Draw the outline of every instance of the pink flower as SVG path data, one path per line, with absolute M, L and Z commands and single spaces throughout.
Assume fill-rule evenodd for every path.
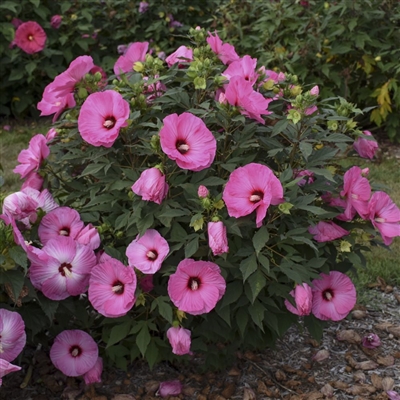
M 388 396 L 390 400 L 400 400 L 400 394 L 395 391 L 391 390 L 392 391 L 386 391 L 386 393 Z
M 140 287 L 143 292 L 148 292 L 152 291 L 154 287 L 153 280 L 153 275 L 144 275 L 143 277 L 139 279 L 139 283 Z
M 161 81 L 157 81 L 151 84 L 147 83 L 148 79 L 149 78 L 145 76 L 143 77 L 144 83 L 144 92 L 147 96 L 146 101 L 148 103 L 150 103 L 157 98 L 161 96 L 163 92 L 164 92 L 168 89 L 167 88 Z M 155 79 L 159 78 L 159 75 L 155 75 L 154 78 Z
M 0 359 L 0 386 L 2 386 L 2 378 L 9 373 L 21 370 L 21 367 L 14 365 L 5 360 L 1 358 Z
M 142 237 L 137 236 L 137 238 L 130 243 L 126 250 L 126 256 L 127 256 L 129 265 L 136 268 L 146 274 L 155 274 L 161 267 L 162 263 L 169 253 L 169 247 L 168 243 L 159 233 L 159 232 L 153 229 L 148 229 Z
M 310 184 L 314 182 L 314 174 L 312 171 L 306 170 L 294 170 L 294 178 L 298 178 L 303 176 L 306 177 L 302 179 L 297 182 L 298 187 L 299 186 L 303 186 L 308 183 Z
M 108 148 L 113 145 L 119 134 L 120 129 L 127 126 L 127 121 L 130 112 L 129 103 L 118 93 L 112 90 L 107 90 L 103 92 L 91 93 L 82 105 L 78 119 L 78 129 L 83 139 L 90 144 L 97 147 L 102 146 Z
M 16 28 L 18 28 L 23 22 L 23 21 L 17 18 L 14 18 L 11 20 L 11 24 Z
M 362 340 L 362 345 L 367 348 L 372 349 L 373 349 L 380 346 L 381 344 L 381 342 L 379 336 L 375 334 L 367 334 Z
M 246 55 L 238 60 L 231 63 L 228 67 L 222 74 L 224 76 L 228 79 L 231 80 L 232 77 L 239 76 L 243 78 L 253 86 L 258 79 L 259 75 L 255 69 L 256 68 L 257 60 L 252 58 L 248 55 Z
M 34 253 L 28 252 L 28 257 L 31 262 L 29 271 L 31 281 L 34 287 L 42 291 L 45 296 L 53 300 L 62 300 L 70 296 L 75 296 L 84 293 L 87 289 L 92 268 L 96 265 L 96 257 L 93 250 L 89 247 L 76 242 L 71 237 L 61 237 L 49 240 L 41 250 L 35 248 Z
M 0 358 L 6 361 L 11 362 L 21 353 L 26 343 L 25 323 L 19 313 L 6 310 L 2 308 L 0 311 Z
M 41 134 L 37 134 L 31 138 L 28 149 L 25 149 L 20 152 L 18 156 L 18 161 L 20 164 L 15 168 L 14 168 L 13 172 L 21 175 L 21 178 L 26 178 L 32 171 L 36 171 L 39 169 L 40 165 L 45 158 L 47 158 L 50 153 L 50 150 L 47 144 L 45 136 Z
M 209 196 L 209 190 L 204 185 L 200 185 L 198 189 L 198 197 L 201 198 L 205 198 Z
M 225 87 L 225 94 L 223 99 L 233 106 L 238 107 L 241 113 L 249 118 L 254 119 L 263 124 L 265 124 L 265 122 L 261 115 L 268 115 L 272 113 L 267 110 L 269 103 L 274 99 L 267 99 L 260 93 L 255 91 L 251 83 L 241 76 L 233 76 Z
M 101 314 L 110 318 L 116 318 L 127 314 L 132 307 L 136 300 L 135 296 L 135 292 L 137 284 L 137 280 L 133 268 L 124 266 L 120 261 L 109 256 L 102 258 L 101 262 L 92 269 L 90 278 L 88 294 L 89 300 L 94 308 Z
M 286 78 L 284 73 L 280 72 L 279 73 L 272 70 L 267 70 L 263 65 L 258 71 L 260 75 L 266 75 L 262 83 L 261 81 L 261 84 L 270 80 L 274 82 L 274 84 L 277 84 L 285 80 Z
M 119 57 L 114 66 L 114 72 L 118 77 L 121 73 L 125 73 L 132 72 L 134 64 L 139 61 L 144 63 L 146 55 L 148 50 L 149 42 L 134 42 L 136 43 L 131 43 L 125 53 Z
M 158 390 L 156 394 L 156 396 L 166 397 L 179 395 L 182 391 L 182 384 L 179 380 L 175 380 L 173 381 L 169 381 L 161 382 Z
M 86 385 L 93 384 L 91 383 L 101 382 L 101 376 L 103 368 L 103 361 L 101 357 L 98 357 L 96 362 L 92 368 L 84 374 L 83 375 L 84 380 Z
M 53 210 L 43 217 L 38 229 L 38 234 L 41 241 L 44 245 L 51 239 L 56 239 L 60 237 L 70 237 L 79 243 L 85 245 L 87 245 L 94 250 L 100 246 L 100 237 L 96 228 L 89 224 L 86 227 L 82 221 L 81 221 L 79 213 L 75 210 L 68 207 L 60 207 Z
M 227 207 L 228 213 L 231 217 L 238 218 L 250 214 L 256 210 L 256 226 L 260 227 L 270 204 L 277 205 L 283 202 L 283 188 L 278 178 L 276 178 L 271 169 L 264 165 L 256 163 L 250 163 L 233 171 L 230 176 L 223 193 L 223 199 Z
M 373 225 L 381 234 L 383 240 L 386 245 L 391 244 L 394 237 L 400 236 L 400 210 L 387 193 L 378 191 L 372 195 L 368 205 L 368 217 L 371 221 Z
M 33 54 L 41 51 L 44 49 L 47 37 L 45 32 L 41 26 L 37 22 L 33 21 L 29 21 L 19 25 L 15 33 L 14 43 L 25 52 L 28 54 Z
M 318 319 L 325 320 L 330 320 L 337 321 L 341 320 L 347 316 L 354 306 L 356 302 L 356 291 L 352 282 L 348 276 L 337 271 L 331 271 L 329 275 L 321 273 L 321 279 L 316 279 L 312 281 L 313 302 L 312 308 L 312 312 Z
M 43 185 L 44 179 L 42 176 L 37 173 L 33 171 L 26 176 L 26 177 L 21 187 L 21 191 L 22 191 L 28 187 L 40 191 Z
M 168 67 L 170 67 L 176 63 L 179 63 L 179 67 L 183 67 L 185 63 L 191 62 L 193 59 L 193 50 L 187 47 L 182 45 L 173 53 L 168 56 L 165 60 L 167 63 Z
M 9 125 L 4 125 L 2 128 L 3 130 L 8 132 L 11 131 L 11 126 Z
M 228 43 L 223 43 L 219 37 L 216 31 L 214 31 L 215 37 L 209 31 L 207 41 L 211 49 L 225 65 L 229 65 L 231 63 L 240 59 L 240 58 L 236 52 L 234 46 Z
M 310 90 L 310 94 L 314 96 L 318 96 L 319 94 L 319 88 L 317 84 L 316 86 L 315 86 Z
M 55 89 L 53 82 L 45 88 L 42 99 L 37 105 L 37 109 L 41 111 L 40 116 L 45 116 L 55 114 L 52 120 L 54 123 L 66 108 L 70 108 L 75 107 L 76 103 L 72 92 L 63 97 L 58 97 L 58 93 Z
M 94 367 L 98 359 L 98 347 L 92 336 L 81 330 L 65 330 L 56 337 L 50 351 L 50 358 L 55 367 L 67 376 L 75 377 L 86 374 L 89 371 Z
M 216 152 L 217 144 L 215 137 L 200 118 L 188 112 L 185 112 L 180 115 L 176 114 L 172 114 L 164 118 L 163 123 L 164 125 L 159 132 L 161 147 L 163 151 L 170 159 L 175 160 L 180 168 L 198 172 L 210 166 L 214 160 Z
M 50 24 L 53 29 L 59 29 L 60 25 L 61 27 L 62 20 L 62 16 L 60 15 L 53 15 L 51 18 Z
M 285 300 L 285 305 L 288 310 L 292 313 L 300 316 L 309 315 L 312 309 L 312 289 L 308 284 L 304 283 L 296 285 L 295 289 L 290 292 L 290 295 L 294 298 L 296 306 L 295 308 L 288 300 Z
M 145 13 L 149 8 L 149 3 L 145 1 L 143 1 L 139 3 L 139 13 Z
M 362 176 L 362 170 L 357 166 L 353 166 L 344 174 L 343 181 L 344 187 L 340 194 L 347 202 L 345 211 L 344 213 L 348 221 L 351 220 L 352 211 L 353 207 L 364 220 L 368 213 L 368 204 L 371 194 L 371 188 L 368 179 Z
M 192 259 L 184 259 L 178 265 L 175 273 L 170 276 L 168 284 L 168 293 L 174 305 L 183 311 L 193 315 L 197 315 L 210 312 L 225 293 L 226 283 L 220 272 L 220 269 L 217 264 L 205 261 L 196 261 Z
M 50 128 L 45 137 L 46 137 L 46 142 L 48 143 L 52 141 L 57 135 L 57 133 L 56 129 L 52 128 Z
M 308 232 L 315 236 L 312 238 L 318 242 L 325 242 L 334 240 L 350 234 L 350 232 L 342 228 L 333 222 L 331 221 L 321 221 L 316 225 L 308 228 Z
M 131 189 L 136 195 L 142 196 L 142 200 L 151 201 L 160 204 L 166 196 L 169 190 L 169 186 L 166 182 L 165 176 L 159 169 L 154 167 L 146 170 L 142 172 L 138 180 L 134 184 Z
M 228 252 L 229 251 L 226 227 L 221 220 L 217 222 L 208 222 L 208 242 L 214 256 L 220 255 Z
M 375 140 L 369 140 L 362 137 L 364 136 L 368 136 L 372 138 L 373 139 L 373 136 L 370 131 L 366 130 L 365 130 L 361 136 L 357 137 L 353 145 L 354 148 L 360 156 L 364 158 L 368 158 L 372 160 L 379 147 L 377 142 Z
M 172 352 L 177 355 L 193 354 L 190 350 L 191 342 L 191 331 L 187 329 L 180 327 L 172 327 L 167 330 L 167 337 L 172 347 Z

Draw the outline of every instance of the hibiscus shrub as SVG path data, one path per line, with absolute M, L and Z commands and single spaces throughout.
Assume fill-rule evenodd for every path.
M 151 48 L 154 54 L 170 51 L 182 42 L 181 32 L 186 32 L 189 27 L 204 24 L 204 21 L 210 18 L 211 10 L 215 8 L 213 0 L 198 0 L 186 1 L 168 0 L 156 2 L 118 0 L 98 1 L 74 1 L 52 2 L 37 0 L 8 0 L 0 3 L 0 79 L 2 83 L 2 95 L 0 99 L 0 116 L 12 115 L 18 117 L 27 115 L 39 116 L 35 106 L 45 87 L 54 77 L 66 69 L 70 62 L 78 56 L 90 53 L 96 64 L 108 70 L 132 40 L 137 41 L 151 40 Z
M 29 340 L 51 348 L 50 355 L 55 365 L 67 375 L 98 379 L 102 363 L 98 353 L 122 368 L 140 356 L 145 358 L 151 366 L 162 360 L 190 359 L 193 354 L 205 354 L 205 366 L 221 367 L 237 348 L 261 349 L 274 343 L 301 316 L 305 326 L 320 339 L 324 320 L 340 321 L 349 314 L 356 302 L 355 287 L 345 272 L 365 262 L 362 253 L 370 245 L 389 245 L 394 237 L 400 235 L 400 211 L 386 193 L 371 189 L 367 171 L 355 166 L 345 171 L 336 159 L 350 151 L 372 158 L 377 147 L 370 134 L 359 131 L 355 118 L 363 112 L 341 98 L 319 99 L 319 86 L 302 87 L 295 75 L 274 73 L 247 55 L 240 57 L 233 46 L 200 28 L 190 30 L 191 45 L 179 47 L 163 61 L 147 52 L 147 43 L 132 43 L 132 59 L 121 58 L 115 63 L 115 75 L 106 83 L 100 73 L 90 74 L 93 63 L 90 56 L 79 57 L 45 89 L 42 104 L 50 93 L 64 105 L 53 112 L 59 118 L 46 136 L 35 135 L 28 148 L 20 153 L 15 171 L 25 180 L 22 189 L 4 199 L 2 268 L 7 270 L 1 277 L 6 289 L 2 296 L 3 306 L 23 316 Z M 143 48 L 147 54 L 140 60 Z

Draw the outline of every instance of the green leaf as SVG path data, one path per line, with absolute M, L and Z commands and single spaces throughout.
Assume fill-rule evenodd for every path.
M 235 320 L 238 326 L 241 336 L 244 337 L 244 334 L 247 327 L 248 321 L 248 315 L 249 315 L 245 307 L 244 306 L 240 308 L 236 314 L 236 316 Z
M 268 241 L 269 239 L 269 233 L 266 227 L 262 226 L 254 235 L 252 241 L 257 254 L 259 253 Z
M 264 332 L 263 322 L 265 310 L 265 308 L 257 299 L 248 309 L 248 311 L 254 323 Z
M 53 323 L 54 317 L 58 309 L 59 303 L 58 301 L 54 301 L 38 293 L 38 300 L 40 304 L 41 308 L 45 314 L 49 319 L 50 323 Z
M 95 174 L 104 168 L 107 164 L 89 164 L 84 170 L 81 174 L 81 177 L 88 175 L 93 175 Z
M 258 270 L 250 276 L 248 280 L 248 283 L 250 287 L 252 293 L 252 297 L 251 301 L 253 304 L 258 295 L 261 291 L 266 285 L 266 279 L 263 273 L 259 270 Z
M 226 290 L 226 291 L 221 301 L 221 308 L 222 308 L 236 302 L 240 297 L 243 291 L 243 284 L 239 280 L 235 280 L 235 281 L 227 283 Z
M 147 347 L 146 354 L 145 352 L 145 357 L 149 365 L 150 369 L 152 369 L 156 362 L 157 362 L 159 354 L 158 348 L 153 338 L 152 338 L 150 342 Z
M 19 246 L 13 246 L 8 251 L 10 256 L 15 262 L 16 264 L 21 266 L 26 271 L 28 265 L 28 261 L 26 252 Z
M 11 289 L 15 299 L 18 299 L 19 295 L 20 294 L 23 287 L 24 282 L 25 278 L 24 277 L 24 273 L 20 270 L 9 270 L 5 272 L 3 270 L 1 274 L 0 275 L 0 284 L 4 284 L 8 283 L 11 287 Z
M 202 181 L 202 185 L 206 186 L 213 186 L 224 185 L 226 182 L 226 180 L 218 177 L 209 177 Z
M 151 307 L 151 311 L 158 307 L 159 312 L 161 316 L 167 320 L 171 325 L 173 321 L 173 314 L 171 305 L 169 303 L 169 297 L 167 296 L 161 296 L 156 298 L 153 302 Z
M 36 68 L 36 62 L 32 61 L 33 62 L 30 62 L 25 65 L 25 70 L 29 73 L 27 74 L 32 75 L 32 73 Z
M 259 262 L 268 274 L 270 271 L 270 264 L 269 259 L 262 254 L 258 254 L 257 257 Z
M 245 282 L 248 277 L 253 273 L 256 271 L 258 265 L 257 260 L 256 254 L 254 253 L 249 257 L 243 260 L 240 264 L 240 270 L 242 273 L 243 278 L 243 282 Z
M 305 160 L 308 160 L 308 157 L 312 154 L 313 150 L 313 147 L 311 143 L 304 142 L 300 142 L 299 147 L 302 154 Z
M 315 339 L 319 342 L 320 342 L 323 336 L 323 329 L 325 324 L 321 321 L 317 319 L 314 315 L 312 315 L 312 314 L 308 316 L 304 316 L 304 321 L 305 325 L 310 333 L 313 337 Z
M 194 254 L 195 254 L 199 247 L 199 236 L 197 235 L 186 245 L 185 250 L 185 258 L 189 258 Z
M 144 324 L 141 329 L 136 338 L 136 343 L 143 357 L 145 355 L 146 351 L 151 339 L 151 337 L 149 333 L 148 325 Z
M 129 333 L 132 324 L 131 321 L 127 321 L 123 323 L 115 326 L 111 329 L 110 336 L 107 343 L 107 348 L 119 342 L 127 337 Z
M 39 7 L 40 4 L 40 0 L 30 0 L 30 1 L 36 8 Z
M 92 21 L 92 16 L 90 12 L 88 10 L 84 9 L 82 11 L 81 9 L 81 14 L 86 18 L 89 23 Z
M 139 219 L 136 224 L 139 231 L 139 234 L 142 235 L 146 232 L 145 231 L 151 227 L 154 221 L 154 218 L 152 213 L 150 213 L 146 215 L 146 217 Z

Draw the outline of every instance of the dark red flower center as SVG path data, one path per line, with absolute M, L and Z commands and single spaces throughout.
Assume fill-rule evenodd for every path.
M 157 259 L 158 255 L 158 252 L 154 249 L 150 250 L 146 253 L 146 255 L 149 261 L 153 261 Z
M 69 236 L 70 234 L 70 228 L 68 227 L 62 227 L 59 231 L 59 235 L 64 236 Z
M 327 301 L 331 301 L 334 297 L 334 294 L 332 290 L 331 289 L 327 289 L 322 292 L 323 299 Z
M 188 282 L 188 288 L 192 290 L 193 291 L 195 291 L 199 289 L 201 285 L 201 280 L 199 278 L 195 277 L 196 278 L 190 278 Z
M 124 293 L 124 284 L 122 282 L 118 281 L 115 281 L 112 286 L 112 290 L 115 294 L 120 295 Z
M 112 129 L 115 126 L 116 120 L 114 117 L 115 116 L 108 116 L 107 118 L 106 116 L 103 126 L 108 129 Z
M 176 147 L 178 151 L 182 154 L 186 154 L 189 150 L 190 148 L 188 144 L 184 141 L 180 140 L 177 140 L 176 143 Z
M 82 354 L 82 350 L 80 346 L 75 346 L 77 345 L 73 346 L 72 346 L 69 351 L 70 353 L 73 357 L 77 357 Z
M 251 203 L 256 203 L 262 200 L 264 196 L 264 193 L 262 191 L 258 191 L 258 190 L 252 193 L 249 199 Z
M 71 271 L 72 269 L 72 265 L 68 263 L 62 263 L 58 269 L 62 276 L 71 277 L 72 275 Z

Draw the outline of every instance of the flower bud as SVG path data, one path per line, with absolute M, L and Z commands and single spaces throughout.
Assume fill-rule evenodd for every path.
M 204 198 L 209 196 L 209 191 L 204 185 L 200 185 L 198 189 L 198 195 L 200 198 Z

